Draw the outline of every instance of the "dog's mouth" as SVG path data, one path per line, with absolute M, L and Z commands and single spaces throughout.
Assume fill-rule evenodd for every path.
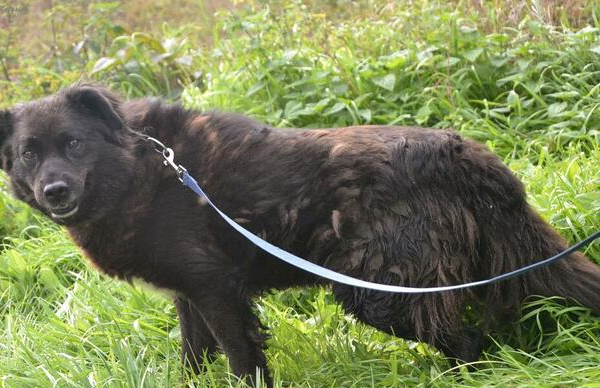
M 64 206 L 52 208 L 51 210 L 51 214 L 53 218 L 58 219 L 65 219 L 70 217 L 76 214 L 79 209 L 79 206 L 75 203 L 73 204 L 68 204 Z

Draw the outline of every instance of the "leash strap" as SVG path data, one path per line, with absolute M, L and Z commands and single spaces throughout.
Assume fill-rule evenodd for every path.
M 138 132 L 129 130 L 133 133 L 144 138 L 153 144 L 155 151 L 163 155 L 164 165 L 173 168 L 176 172 L 179 179 L 183 184 L 205 200 L 215 210 L 219 216 L 238 232 L 255 245 L 269 254 L 293 266 L 323 278 L 350 286 L 386 292 L 413 294 L 453 291 L 467 288 L 488 285 L 515 277 L 541 267 L 547 266 L 556 261 L 563 258 L 589 244 L 600 237 L 600 231 L 596 232 L 578 243 L 551 257 L 515 270 L 487 279 L 462 284 L 446 286 L 417 288 L 382 284 L 366 281 L 348 276 L 320 266 L 307 260 L 303 259 L 268 242 L 255 235 L 237 223 L 220 210 L 210 199 L 200 187 L 196 180 L 190 175 L 184 167 L 175 163 L 173 150 L 154 138 Z
M 540 267 L 546 266 L 582 248 L 600 236 L 600 230 L 578 243 L 558 254 L 546 259 L 510 272 L 487 279 L 468 283 L 448 286 L 418 288 L 380 284 L 362 280 L 345 275 L 320 266 L 307 260 L 303 259 L 268 242 L 255 235 L 237 223 L 220 210 L 210 199 L 200 187 L 195 179 L 184 169 L 181 173 L 181 179 L 184 185 L 206 200 L 209 205 L 233 228 L 251 242 L 269 254 L 278 258 L 293 266 L 329 280 L 351 286 L 387 292 L 412 294 L 450 291 L 492 284 L 497 282 L 515 277 Z

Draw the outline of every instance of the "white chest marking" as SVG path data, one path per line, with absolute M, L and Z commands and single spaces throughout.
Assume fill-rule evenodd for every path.
M 146 281 L 142 278 L 137 277 L 133 277 L 132 282 L 135 286 L 161 294 L 167 298 L 171 300 L 178 296 L 177 291 L 170 289 L 166 288 L 158 287 L 149 282 Z

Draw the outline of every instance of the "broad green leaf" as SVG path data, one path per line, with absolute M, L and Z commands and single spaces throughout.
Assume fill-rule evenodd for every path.
M 346 105 L 340 102 L 337 103 L 324 111 L 326 112 L 322 113 L 326 116 L 334 114 L 339 112 L 345 109 L 346 107 Z
M 481 48 L 475 48 L 477 49 L 470 50 L 465 52 L 463 55 L 469 62 L 475 62 L 479 56 L 483 53 L 483 49 Z
M 418 124 L 422 125 L 426 123 L 428 120 L 432 112 L 428 105 L 425 105 L 418 110 L 416 115 L 415 118 Z
M 511 107 L 515 107 L 518 105 L 520 97 L 519 96 L 514 90 L 512 90 L 508 93 L 507 98 L 507 104 Z
M 396 81 L 396 77 L 394 74 L 390 73 L 382 77 L 374 78 L 373 81 L 376 85 L 387 90 L 391 92 L 395 89 L 394 88 Z

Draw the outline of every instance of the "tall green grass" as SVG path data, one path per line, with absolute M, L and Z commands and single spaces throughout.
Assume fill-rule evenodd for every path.
M 0 13 L 0 54 L 9 78 L 0 76 L 0 107 L 42 96 L 81 78 L 92 78 L 116 88 L 127 97 L 159 95 L 197 109 L 237 111 L 278 126 L 321 127 L 361 124 L 387 124 L 453 127 L 466 136 L 487 143 L 527 185 L 530 203 L 571 242 L 600 229 L 600 150 L 597 142 L 600 124 L 600 26 L 597 1 L 576 1 L 549 9 L 544 1 L 449 2 L 422 0 L 398 3 L 379 1 L 237 3 L 231 11 L 225 5 L 214 15 L 188 16 L 175 9 L 164 14 L 169 23 L 156 23 L 156 15 L 132 14 L 136 7 L 126 2 L 57 3 L 51 10 L 33 0 L 24 2 L 28 15 Z M 179 364 L 179 331 L 173 306 L 165 297 L 137 286 L 108 279 L 90 267 L 62 230 L 9 197 L 2 182 L 0 192 L 0 383 L 4 387 L 243 387 L 229 371 L 225 357 L 219 357 L 200 377 L 185 376 Z M 344 314 L 327 290 L 310 289 L 266 295 L 257 302 L 257 313 L 272 330 L 267 353 L 277 386 L 318 387 L 600 387 L 600 318 L 577 306 L 564 307 L 558 300 L 530 300 L 520 319 L 492 334 L 485 355 L 473 368 L 453 367 L 435 349 L 382 334 Z M 45 18 L 39 28 L 49 32 L 37 41 L 26 39 L 37 11 Z M 215 5 L 178 0 L 180 9 L 203 11 Z M 600 246 L 592 246 L 585 252 L 600 264 Z M 143 25 L 146 19 L 153 27 L 139 30 L 129 28 Z

